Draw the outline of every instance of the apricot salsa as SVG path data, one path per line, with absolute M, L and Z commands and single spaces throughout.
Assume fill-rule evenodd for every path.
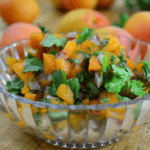
M 94 30 L 89 28 L 84 28 L 83 32 L 70 31 L 64 38 L 61 34 L 51 33 L 48 29 L 41 27 L 42 33 L 32 33 L 30 37 L 30 45 L 27 49 L 28 55 L 22 60 L 11 57 L 7 58 L 7 63 L 13 76 L 12 75 L 12 80 L 7 82 L 8 91 L 34 101 L 39 101 L 47 103 L 70 105 L 90 105 L 97 104 L 114 103 L 131 100 L 137 97 L 142 97 L 149 93 L 150 71 L 150 62 L 146 61 L 141 61 L 135 65 L 127 56 L 123 45 L 121 45 L 117 36 L 110 34 L 102 38 L 94 34 Z

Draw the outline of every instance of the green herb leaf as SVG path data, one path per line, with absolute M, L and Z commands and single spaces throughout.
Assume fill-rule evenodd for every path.
M 69 84 L 71 89 L 74 94 L 74 99 L 76 100 L 78 97 L 79 92 L 80 88 L 80 84 L 78 78 L 71 78 L 73 79 L 69 80 Z
M 24 59 L 29 59 L 34 58 L 32 55 L 28 54 L 27 55 Z
M 23 73 L 26 73 L 31 71 L 35 71 L 36 72 L 42 69 L 43 67 L 43 62 L 39 60 L 41 59 L 38 58 L 30 58 L 32 59 L 27 59 L 23 61 L 27 64 L 24 65 L 24 69 Z
M 7 81 L 6 86 L 9 88 L 6 90 L 9 90 L 7 91 L 17 95 L 21 93 L 21 89 L 23 88 L 24 84 L 24 83 L 21 79 L 17 78 L 15 78 L 11 81 L 13 82 Z
M 150 62 L 146 61 L 145 61 L 143 66 L 142 67 L 143 73 L 145 78 L 149 83 L 150 81 Z
M 52 83 L 49 87 L 47 93 L 48 94 L 50 94 L 52 96 L 57 96 L 56 92 L 57 88 L 56 88 L 54 83 Z
M 109 40 L 110 39 L 104 38 L 103 42 L 102 43 L 102 47 L 106 46 Z
M 133 11 L 134 6 L 132 2 L 134 1 L 132 0 L 125 0 L 125 6 L 131 11 Z
M 96 51 L 94 51 L 93 56 L 97 56 L 101 54 L 104 54 L 104 52 Z
M 99 92 L 99 90 L 94 84 L 91 80 L 90 80 L 87 85 L 88 85 L 89 88 L 94 91 Z
M 123 102 L 131 100 L 127 97 L 121 96 L 120 95 L 116 95 L 116 96 L 119 101 L 119 102 Z
M 45 97 L 41 99 L 41 102 L 50 103 L 52 103 L 49 101 L 51 100 Z
M 49 29 L 43 26 L 39 26 L 39 27 L 41 30 L 43 34 L 50 33 L 51 33 Z
M 117 60 L 117 59 L 118 58 L 113 55 L 111 55 L 111 62 L 113 62 Z
M 33 114 L 34 119 L 37 126 L 41 126 L 41 114 L 37 113 L 39 114 Z
M 77 38 L 77 44 L 80 44 L 87 40 L 87 39 L 93 35 L 94 30 L 89 28 L 84 27 L 82 34 L 82 35 Z
M 90 54 L 82 50 L 79 50 L 75 52 L 80 53 L 81 53 L 81 52 L 85 54 L 85 57 L 89 59 L 91 56 Z
M 84 76 L 82 71 L 79 75 L 78 72 L 76 75 L 80 83 L 82 83 L 84 80 Z
M 142 96 L 140 97 L 147 95 L 147 94 L 144 90 L 145 88 L 143 83 L 139 81 L 135 80 L 129 80 L 128 83 L 128 87 L 131 91 L 132 93 L 138 96 Z
M 79 105 L 83 105 L 81 101 L 79 101 L 75 104 Z
M 110 70 L 111 69 L 109 65 L 108 64 L 107 59 L 107 55 L 104 55 L 103 59 L 102 60 L 103 64 L 102 62 L 102 68 L 103 72 L 106 72 L 108 68 Z
M 48 52 L 48 54 L 51 54 L 55 56 L 58 52 L 56 51 L 50 51 L 52 52 Z
M 72 59 L 70 60 L 72 64 L 73 61 L 75 64 L 79 64 L 80 62 L 80 61 L 76 59 Z
M 62 37 L 57 38 L 57 37 L 51 34 L 50 35 L 49 34 L 41 44 L 44 46 L 42 47 L 53 47 L 51 46 L 56 45 L 58 48 L 60 46 L 64 48 L 68 40 L 66 38 Z

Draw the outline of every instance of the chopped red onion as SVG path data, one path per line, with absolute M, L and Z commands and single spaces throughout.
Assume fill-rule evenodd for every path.
M 56 58 L 61 58 L 65 60 L 67 59 L 65 52 L 62 50 L 62 51 L 56 54 Z
M 30 46 L 29 45 L 28 50 L 31 54 L 36 54 L 37 52 L 38 51 L 34 49 Z
M 69 32 L 67 35 L 67 39 L 74 39 L 77 33 L 78 32 Z
M 32 82 L 28 82 L 29 88 L 32 90 L 40 90 L 41 89 L 39 83 L 36 81 L 30 81 Z
M 44 72 L 43 71 L 40 75 L 39 80 L 39 82 L 46 80 L 47 80 L 47 74 L 46 76 Z
M 99 54 L 97 57 L 97 59 L 102 66 L 103 62 L 102 60 L 104 56 L 104 54 Z
M 47 78 L 48 81 L 52 81 L 51 75 L 48 75 Z
M 96 71 L 94 75 L 95 79 L 95 82 L 98 88 L 100 87 L 101 83 L 101 79 L 97 72 Z
M 76 59 L 80 61 L 80 63 L 75 65 L 75 67 L 76 69 L 79 65 L 80 67 L 80 65 L 84 60 L 86 57 L 84 53 L 79 53 Z
M 46 86 L 45 89 L 45 93 L 49 92 L 48 91 L 49 86 Z
M 47 95 L 47 98 L 50 99 L 57 99 L 57 97 L 54 97 L 50 95 Z
M 84 94 L 83 94 L 80 92 L 79 91 L 78 98 L 81 100 L 83 100 Z

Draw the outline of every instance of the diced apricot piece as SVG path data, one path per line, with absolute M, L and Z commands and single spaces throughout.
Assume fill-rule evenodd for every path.
M 60 34 L 53 33 L 53 35 L 57 37 L 57 38 L 62 37 Z
M 86 99 L 82 100 L 83 105 L 89 105 L 89 98 L 84 98 Z
M 72 69 L 74 70 L 71 70 L 67 76 L 67 79 L 76 77 L 76 74 L 80 74 L 82 71 L 82 67 L 81 66 L 77 66 L 79 67 Z
M 27 99 L 36 100 L 36 94 L 30 93 L 25 93 L 25 98 Z
M 22 89 L 21 90 L 22 95 L 23 94 L 28 93 L 30 89 L 29 88 L 29 87 L 26 82 L 25 83 Z
M 32 72 L 22 73 L 24 69 L 23 64 L 24 63 L 15 63 L 12 67 L 12 68 L 15 72 L 21 79 L 24 83 L 25 83 L 30 76 L 34 76 L 34 73 Z
M 49 85 L 53 82 L 51 81 L 43 80 L 42 82 L 41 80 L 40 87 L 50 86 Z
M 139 62 L 141 63 L 137 63 L 134 67 L 139 73 L 143 74 L 143 70 L 142 67 L 144 64 L 144 62 Z
M 44 67 L 44 71 L 46 75 L 51 74 L 56 70 L 56 67 L 55 56 L 51 54 L 48 54 L 44 53 L 43 55 Z
M 65 71 L 66 75 L 69 73 L 72 67 L 71 63 L 61 58 L 57 58 L 55 59 L 56 65 L 56 69 L 59 70 Z
M 64 84 L 60 84 L 60 85 L 57 90 L 56 94 L 66 102 L 67 102 L 67 103 L 72 105 L 74 102 L 74 97 L 73 99 L 74 95 L 73 92 L 71 90 L 69 85 Z
M 128 58 L 126 58 L 128 68 L 129 67 L 132 71 L 134 67 L 134 62 L 132 61 Z
M 96 72 L 97 71 L 101 70 L 101 66 L 96 57 L 95 56 L 91 56 L 90 60 L 89 61 L 89 69 L 88 67 L 89 72 L 94 71 Z
M 14 64 L 17 63 L 22 63 L 23 61 L 24 60 L 14 58 L 12 57 L 8 57 L 10 58 L 6 58 L 7 65 L 8 65 L 10 69 L 11 69 Z
M 65 53 L 65 55 L 68 59 L 74 51 L 75 51 L 77 47 L 76 42 L 70 41 L 68 41 L 66 45 L 62 51 L 64 55 Z
M 120 46 L 119 46 L 113 51 L 111 52 L 117 56 L 119 56 L 121 51 Z

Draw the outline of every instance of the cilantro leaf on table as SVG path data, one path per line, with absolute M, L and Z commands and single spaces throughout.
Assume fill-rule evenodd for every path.
M 41 114 L 37 113 L 39 114 L 33 114 L 34 119 L 37 126 L 41 126 Z
M 93 35 L 94 30 L 93 29 L 84 27 L 82 34 L 83 35 L 80 35 L 77 39 L 77 44 L 80 44 L 87 40 L 87 39 Z
M 41 30 L 43 34 L 50 33 L 51 33 L 49 29 L 43 26 L 39 26 L 39 27 Z
M 129 80 L 128 83 L 128 87 L 131 91 L 132 93 L 138 96 L 144 96 L 148 94 L 144 91 L 145 88 L 143 83 L 139 81 L 135 80 Z
M 81 62 L 79 60 L 75 59 L 71 59 L 70 62 L 73 63 L 74 61 L 75 64 L 79 64 Z
M 45 97 L 44 96 L 41 100 L 41 102 L 50 103 L 52 103 L 49 101 L 51 100 Z
M 123 102 L 131 100 L 129 98 L 124 96 L 116 95 L 116 96 L 119 101 L 119 102 Z
M 69 85 L 71 89 L 74 94 L 74 99 L 76 100 L 78 97 L 79 92 L 80 88 L 80 84 L 78 78 L 71 78 L 73 79 L 69 80 Z
M 15 78 L 11 81 L 13 82 L 7 81 L 6 86 L 9 88 L 7 89 L 8 91 L 9 92 L 17 95 L 21 93 L 21 91 L 22 87 L 23 89 L 24 83 L 21 79 L 17 78 Z
M 53 47 L 51 46 L 56 45 L 58 48 L 60 46 L 64 48 L 68 40 L 66 38 L 62 37 L 57 38 L 57 37 L 51 34 L 50 34 L 44 39 L 45 40 L 40 43 L 44 46 L 42 47 Z
M 150 81 L 150 62 L 146 61 L 145 61 L 143 66 L 142 67 L 143 73 L 145 78 L 149 83 Z
M 28 59 L 24 60 L 25 63 L 23 73 L 26 73 L 32 71 L 36 72 L 42 69 L 43 67 L 43 62 L 39 60 L 41 59 L 38 58 L 30 58 L 32 59 Z
M 58 52 L 56 51 L 50 51 L 52 52 L 48 52 L 48 54 L 51 54 L 55 56 Z

